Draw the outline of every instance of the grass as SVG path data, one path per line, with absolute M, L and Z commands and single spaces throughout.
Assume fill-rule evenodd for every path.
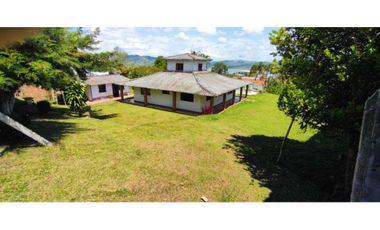
M 276 106 L 277 96 L 269 94 L 263 94 L 251 97 L 221 114 L 203 116 L 191 116 L 131 105 L 117 101 L 93 106 L 95 116 L 91 118 L 70 117 L 65 107 L 55 107 L 53 112 L 47 117 L 33 119 L 31 128 L 56 143 L 52 147 L 29 146 L 17 146 L 6 151 L 0 158 L 0 201 L 199 201 L 203 194 L 211 201 L 315 201 L 325 199 L 331 188 L 326 189 L 326 180 L 322 180 L 317 176 L 317 172 L 335 167 L 333 159 L 336 155 L 330 146 L 324 143 L 314 130 L 304 133 L 295 126 L 291 133 L 283 164 L 274 166 L 274 159 L 283 136 L 290 121 Z

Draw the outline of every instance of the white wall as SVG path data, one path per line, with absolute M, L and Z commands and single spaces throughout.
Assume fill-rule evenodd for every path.
M 202 112 L 202 105 L 204 105 L 206 98 L 205 96 L 195 95 L 194 96 L 194 102 L 181 101 L 180 98 L 180 94 L 178 91 L 176 94 L 176 108 L 186 110 L 197 112 Z M 172 107 L 172 98 L 173 92 L 168 92 L 171 94 L 162 94 L 162 90 L 152 90 L 151 88 L 150 93 L 150 94 L 152 94 L 147 96 L 148 103 L 158 105 L 169 107 Z M 144 103 L 144 95 L 141 94 L 140 88 L 136 87 L 134 87 L 134 100 L 140 102 Z
M 176 69 L 176 63 L 183 63 L 184 65 L 184 70 L 185 72 L 189 72 L 198 71 L 198 64 L 202 64 L 202 71 L 206 71 L 209 66 L 208 65 L 209 62 L 207 61 L 181 61 L 177 60 L 179 61 L 167 61 L 167 70 L 170 71 L 175 71 Z
M 98 85 L 95 85 L 87 86 L 86 94 L 89 100 L 92 100 L 106 97 L 113 96 L 113 91 L 112 84 L 106 84 L 106 92 L 103 92 L 101 93 L 100 94 Z M 124 94 L 127 95 L 130 91 L 128 86 L 125 86 L 124 89 Z
M 176 94 L 176 108 L 191 111 L 198 112 L 202 112 L 202 107 L 206 105 L 206 104 L 210 105 L 210 100 L 206 102 L 206 96 L 194 95 L 194 102 L 181 101 L 180 93 L 178 91 Z M 162 90 L 154 90 L 150 89 L 150 95 L 147 96 L 148 103 L 158 105 L 169 107 L 172 107 L 172 92 L 168 92 L 171 94 L 162 94 Z M 134 100 L 143 103 L 144 101 L 144 96 L 145 95 L 141 94 L 140 88 L 134 87 Z M 223 95 L 219 95 L 218 97 L 214 97 L 214 106 L 223 103 Z M 233 98 L 233 94 L 227 94 L 226 100 L 228 101 Z

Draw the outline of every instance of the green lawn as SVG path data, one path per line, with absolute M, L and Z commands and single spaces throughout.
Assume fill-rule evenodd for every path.
M 33 119 L 31 128 L 56 143 L 50 147 L 28 146 L 11 148 L 0 157 L 0 201 L 199 201 L 202 194 L 212 201 L 284 201 L 323 200 L 325 195 L 324 187 L 325 181 L 321 182 L 315 172 L 334 167 L 331 163 L 331 148 L 312 130 L 304 133 L 295 126 L 291 133 L 283 164 L 273 165 L 281 140 L 290 121 L 276 106 L 277 96 L 269 94 L 254 95 L 240 104 L 230 108 L 222 114 L 203 116 L 191 116 L 136 106 L 119 102 L 113 102 L 92 106 L 97 116 L 92 118 L 80 118 L 67 116 L 68 112 L 64 107 L 57 107 L 49 117 Z

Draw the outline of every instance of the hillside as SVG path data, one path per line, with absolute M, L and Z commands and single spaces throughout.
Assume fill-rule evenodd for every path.
M 153 65 L 154 61 L 156 57 L 149 56 L 133 55 L 128 55 L 127 63 L 125 64 L 129 65 L 142 66 L 146 66 Z

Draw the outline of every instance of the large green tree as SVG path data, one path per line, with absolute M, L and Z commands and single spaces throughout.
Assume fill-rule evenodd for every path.
M 380 28 L 282 28 L 277 31 L 272 32 L 270 38 L 277 50 L 275 54 L 282 57 L 279 72 L 287 85 L 291 85 L 280 98 L 279 104 L 281 109 L 287 112 L 289 116 L 298 120 L 303 128 L 311 127 L 333 133 L 346 138 L 348 145 L 346 160 L 346 172 L 345 187 L 347 191 L 350 187 L 358 144 L 363 107 L 366 100 L 374 91 L 380 87 Z M 302 92 L 302 97 L 296 101 L 292 101 L 290 90 Z
M 15 98 L 14 94 L 19 87 L 24 84 L 30 84 L 39 85 L 47 89 L 53 88 L 58 89 L 64 88 L 70 80 L 74 79 L 74 77 L 85 79 L 88 70 L 108 69 L 116 63 L 112 58 L 116 52 L 97 53 L 89 52 L 95 50 L 95 45 L 99 43 L 96 38 L 100 31 L 97 29 L 90 33 L 84 33 L 82 29 L 78 29 L 74 31 L 63 28 L 47 28 L 28 39 L 24 41 L 16 43 L 9 47 L 0 49 L 0 112 L 11 114 L 13 109 Z
M 166 71 L 167 67 L 167 62 L 164 58 L 163 56 L 159 56 L 155 59 L 154 63 L 154 66 L 162 70 L 162 71 Z
M 222 62 L 216 62 L 213 66 L 211 70 L 213 72 L 220 74 L 227 74 L 228 72 L 228 66 Z

